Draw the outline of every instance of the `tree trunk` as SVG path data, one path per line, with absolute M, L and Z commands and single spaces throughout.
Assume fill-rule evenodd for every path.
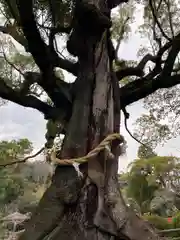
M 83 178 L 78 177 L 77 173 L 72 166 L 58 166 L 52 179 L 52 183 L 45 193 L 31 219 L 26 225 L 25 232 L 21 235 L 20 240 L 38 240 L 42 239 L 61 240 L 94 240 L 132 239 L 136 240 L 147 239 L 158 239 L 158 236 L 153 232 L 151 228 L 127 208 L 122 198 L 119 187 L 117 175 L 118 167 L 118 154 L 116 154 L 116 149 L 117 145 L 112 145 L 112 151 L 115 155 L 115 160 L 108 159 L 108 156 L 103 152 L 79 167 L 83 174 Z M 95 33 L 89 28 L 90 33 L 82 31 L 83 29 L 78 22 L 72 35 L 73 41 L 78 42 L 78 47 L 74 50 L 79 58 L 79 73 L 75 85 L 76 89 L 74 99 L 73 110 L 64 141 L 61 156 L 61 158 L 70 158 L 83 156 L 100 143 L 107 135 L 115 132 L 119 132 L 120 116 L 120 112 L 118 87 L 116 87 L 118 83 L 112 71 L 110 55 L 108 45 L 108 29 Z M 107 7 L 104 0 L 97 1 L 93 0 L 91 2 L 103 11 Z

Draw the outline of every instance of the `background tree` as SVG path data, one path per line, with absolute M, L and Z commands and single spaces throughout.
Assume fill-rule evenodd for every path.
M 52 167 L 46 162 L 40 161 L 36 161 L 30 162 L 28 161 L 23 164 L 18 164 L 18 162 L 23 159 L 33 151 L 32 144 L 28 139 L 18 139 L 20 140 L 6 141 L 1 141 L 0 144 L 0 202 L 0 218 L 6 217 L 6 216 L 15 212 L 25 213 L 29 212 L 33 212 L 44 192 L 46 188 L 50 182 L 48 181 L 49 175 L 52 175 Z M 1 231 L 0 236 L 1 239 L 6 239 L 7 233 L 9 234 L 9 230 L 12 230 L 13 224 L 7 224 L 7 228 L 2 220 L 1 222 L 0 227 Z M 23 224 L 20 226 L 17 225 L 17 229 L 22 228 L 23 230 Z M 10 165 L 12 163 L 16 163 L 17 164 Z
M 168 89 L 165 88 L 159 89 L 152 94 L 143 99 L 143 104 L 145 108 L 149 111 L 149 114 L 144 114 L 139 118 L 137 119 L 135 133 L 137 137 L 145 142 L 152 142 L 154 149 L 158 144 L 163 143 L 172 138 L 179 136 L 179 85 L 175 85 L 177 86 L 172 86 Z M 156 52 L 159 47 L 163 45 L 166 41 L 170 41 L 170 39 L 175 37 L 178 32 L 178 23 L 177 19 L 179 18 L 179 4 L 175 1 L 155 1 L 151 0 L 148 4 L 144 2 L 145 6 L 144 11 L 144 22 L 139 29 L 141 36 L 146 38 L 147 44 L 143 46 L 139 51 L 139 56 L 142 56 L 146 53 L 152 53 Z M 173 60 L 173 69 L 171 73 L 175 76 L 179 73 L 180 69 L 179 58 L 179 53 L 173 54 L 171 59 L 169 56 L 169 61 Z M 167 58 L 167 54 L 163 57 Z
M 129 165 L 130 169 L 124 176 L 122 175 L 120 179 L 125 177 L 127 183 L 124 194 L 127 196 L 127 202 L 133 206 L 138 205 L 138 211 L 142 214 L 150 212 L 164 217 L 171 216 L 173 215 L 175 211 L 179 210 L 179 204 L 178 206 L 179 196 L 179 158 L 171 156 L 156 156 L 145 158 L 137 159 Z M 135 202 L 135 205 L 131 200 L 132 198 Z
M 140 145 L 138 149 L 138 153 L 137 154 L 138 158 L 143 159 L 151 158 L 152 157 L 157 156 L 157 155 L 153 150 L 152 148 L 145 145 Z
M 134 10 L 138 3 L 134 0 L 128 5 L 119 0 L 81 1 L 45 1 L 1 0 L 2 12 L 5 19 L 1 27 L 2 32 L 10 35 L 3 44 L 2 58 L 8 63 L 7 71 L 0 77 L 0 95 L 3 99 L 12 101 L 23 106 L 38 109 L 51 124 L 55 126 L 57 134 L 47 135 L 51 140 L 48 149 L 52 146 L 54 137 L 58 134 L 65 134 L 60 158 L 80 157 L 85 155 L 96 146 L 109 134 L 119 132 L 120 120 L 120 110 L 125 111 L 126 106 L 138 100 L 146 97 L 159 89 L 166 88 L 179 84 L 179 72 L 175 70 L 180 49 L 179 38 L 179 30 L 176 22 L 172 22 L 171 6 L 178 7 L 175 1 L 167 4 L 164 0 L 159 3 L 150 1 L 143 1 L 145 25 L 147 21 L 150 26 L 147 30 L 155 42 L 154 51 L 144 55 L 139 63 L 118 61 L 117 56 L 120 41 L 125 37 L 129 30 L 128 25 L 129 17 L 132 21 Z M 46 191 L 20 239 L 39 239 L 49 235 L 49 239 L 111 239 L 113 235 L 117 238 L 140 239 L 148 238 L 153 239 L 158 239 L 157 235 L 139 218 L 127 208 L 119 190 L 117 172 L 118 156 L 116 152 L 117 144 L 113 143 L 111 147 L 116 159 L 109 161 L 109 156 L 101 154 L 88 162 L 80 166 L 83 176 L 81 180 L 72 166 L 57 166 L 50 186 Z M 24 61 L 28 59 L 28 54 L 32 54 L 25 66 L 19 62 L 17 55 L 11 52 L 16 58 L 11 59 L 15 64 L 8 60 L 10 56 L 8 46 L 13 47 L 14 40 L 22 45 L 26 52 Z M 113 27 L 116 32 L 111 35 L 111 10 L 117 6 L 121 7 L 118 18 L 123 21 L 119 25 L 114 21 Z M 62 75 L 57 72 L 58 67 L 74 75 L 76 79 L 73 84 L 64 81 Z M 64 55 L 61 50 L 60 42 L 62 38 L 66 40 Z M 169 26 L 165 25 L 162 17 L 167 10 Z M 114 38 L 115 44 L 115 50 L 110 38 Z M 19 49 L 16 44 L 14 48 L 16 54 Z M 162 14 L 156 14 L 161 9 Z M 149 61 L 153 66 L 148 67 Z M 127 6 L 131 6 L 127 12 Z M 30 71 L 29 67 L 33 67 Z

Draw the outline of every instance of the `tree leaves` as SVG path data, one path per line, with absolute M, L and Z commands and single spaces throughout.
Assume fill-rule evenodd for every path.
M 0 160 L 1 164 L 6 163 L 17 160 L 19 158 L 25 157 L 23 156 L 27 154 L 28 154 L 33 151 L 32 144 L 28 139 L 18 139 L 20 140 L 5 141 L 1 141 L 0 144 Z
M 143 142 L 147 145 L 153 149 L 155 149 L 156 146 L 161 143 L 161 144 L 165 142 L 171 138 L 172 137 L 171 132 L 169 128 L 169 125 L 162 122 L 161 123 L 161 119 L 157 118 L 160 116 L 156 116 L 156 110 L 155 112 L 153 107 L 153 110 L 151 107 L 151 110 L 149 114 L 144 114 L 136 120 L 135 124 L 136 124 L 134 131 L 134 135 Z
M 138 149 L 138 154 L 137 152 L 138 158 L 143 159 L 151 158 L 152 157 L 157 156 L 157 155 L 153 150 L 152 148 L 147 146 L 146 148 L 144 145 L 140 145 Z
M 136 124 L 139 129 L 137 135 L 139 136 L 144 131 L 144 141 L 146 141 L 149 136 L 144 130 L 150 127 L 153 135 L 154 131 L 156 133 L 153 137 L 150 133 L 150 141 L 154 142 L 153 147 L 170 139 L 179 135 L 180 127 L 178 119 L 179 119 L 179 86 L 176 86 L 169 89 L 160 89 L 155 92 L 144 99 L 144 107 L 150 111 L 149 115 L 153 114 L 157 118 L 152 125 L 151 115 L 144 126 L 142 126 L 142 122 L 145 120 L 143 116 L 137 120 Z M 162 45 L 169 39 L 177 34 L 177 30 L 179 25 L 179 5 L 177 1 L 168 1 L 170 0 L 156 1 L 152 0 L 149 5 L 147 1 L 144 1 L 144 23 L 140 26 L 139 31 L 142 37 L 146 37 L 148 43 L 139 50 L 139 55 L 144 55 L 144 53 L 151 51 L 154 55 Z M 172 74 L 177 74 L 179 70 L 179 55 L 175 61 L 173 69 Z M 168 53 L 164 54 L 164 59 L 166 58 L 167 54 Z
M 120 176 L 120 181 L 126 181 L 127 183 L 124 189 L 124 194 L 126 198 L 127 203 L 133 206 L 137 209 L 136 204 L 139 206 L 141 213 L 145 213 L 149 212 L 168 216 L 169 213 L 173 214 L 178 206 L 176 202 L 178 196 L 180 180 L 179 176 L 180 174 L 180 159 L 176 157 L 170 156 L 153 156 L 153 157 L 137 159 L 130 164 L 128 173 L 124 174 Z M 132 199 L 137 203 L 132 205 Z

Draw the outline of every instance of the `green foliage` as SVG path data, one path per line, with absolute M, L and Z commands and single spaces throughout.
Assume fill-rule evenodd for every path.
M 166 142 L 168 140 L 174 137 L 179 136 L 180 130 L 179 120 L 180 106 L 180 89 L 179 85 L 166 89 L 160 89 L 155 92 L 147 97 L 143 100 L 144 106 L 149 112 L 149 116 L 145 117 L 143 114 L 136 122 L 137 130 L 137 136 L 139 137 L 143 136 L 143 141 L 146 142 L 151 141 L 154 149 L 157 145 L 157 144 Z M 178 20 L 180 16 L 179 7 L 179 2 L 174 0 L 170 1 L 161 0 L 163 1 L 151 1 L 160 27 L 156 24 L 148 1 L 143 1 L 143 5 L 144 9 L 143 23 L 138 30 L 142 38 L 146 38 L 146 44 L 143 44 L 139 51 L 139 56 L 141 57 L 147 54 L 152 53 L 152 55 L 156 55 L 160 45 L 162 46 L 168 41 L 167 38 L 170 38 L 178 33 L 179 26 L 179 22 Z M 180 72 L 179 55 L 178 55 L 174 64 L 172 74 L 176 74 Z M 152 124 L 152 111 L 155 119 Z M 147 129 L 151 129 L 151 133 L 148 132 Z M 148 67 L 145 71 L 149 72 Z M 167 124 L 164 124 L 164 120 L 165 120 Z M 153 67 L 153 64 L 150 65 Z
M 1 141 L 0 144 L 0 163 L 3 164 L 9 162 L 14 161 L 18 159 L 23 157 L 26 154 L 30 154 L 28 153 L 32 152 L 32 143 L 27 139 L 18 139 L 20 140 L 5 141 Z
M 168 222 L 168 219 L 160 216 L 151 214 L 152 215 L 146 214 L 144 214 L 143 217 L 146 220 L 153 226 L 159 230 L 172 229 L 180 228 L 180 215 L 178 211 L 176 215 L 172 217 L 172 222 Z M 166 236 L 169 237 L 178 237 L 180 236 L 179 231 L 175 232 L 176 231 L 172 232 L 166 233 Z
M 23 165 L 18 166 L 14 165 L 6 168 L 0 168 L 0 205 L 4 204 L 8 204 L 15 201 L 19 204 L 25 202 L 30 202 L 30 199 L 34 199 L 35 202 L 41 197 L 47 184 L 47 179 L 51 171 L 49 164 L 41 162 L 40 163 L 26 163 Z M 1 141 L 0 144 L 1 163 L 5 164 L 13 161 L 17 161 L 21 158 L 24 158 L 24 155 L 29 154 L 32 150 L 32 143 L 27 139 L 18 139 L 20 140 L 5 141 Z M 32 195 L 32 198 L 26 197 L 26 195 Z
M 174 188 L 178 188 L 180 171 L 179 164 L 179 158 L 171 156 L 155 156 L 150 158 L 142 159 L 137 159 L 128 166 L 131 168 L 128 174 L 121 176 L 129 183 L 126 187 L 126 195 L 128 199 L 133 199 L 140 208 L 141 213 L 151 212 L 156 213 L 162 216 L 168 216 L 169 214 L 173 214 L 175 209 L 174 204 L 175 204 L 174 199 L 174 195 L 169 188 L 168 191 L 169 186 L 173 186 Z M 165 193 L 166 187 L 167 185 L 167 190 Z
M 9 203 L 16 199 L 17 197 L 23 193 L 24 187 L 24 180 L 16 171 L 16 167 L 12 166 L 14 167 L 6 168 L 0 168 L 0 203 Z M 29 154 L 32 150 L 32 143 L 27 139 L 18 139 L 20 140 L 5 141 L 1 141 L 0 144 L 0 158 L 1 164 L 5 164 L 14 161 L 18 160 L 20 158 L 24 157 L 25 154 Z
M 6 169 L 5 171 L 4 169 L 0 171 L 0 204 L 6 204 L 11 202 L 16 199 L 17 199 L 17 197 L 23 193 L 24 187 L 24 183 L 23 179 L 19 176 L 15 175 L 10 175 L 10 174 Z
M 138 159 L 131 163 L 129 166 L 131 166 L 131 172 L 139 172 L 143 171 L 148 175 L 154 176 L 155 179 L 161 182 L 161 177 L 165 177 L 167 181 L 168 180 L 168 176 L 169 178 L 173 177 L 173 171 L 179 170 L 179 158 L 172 156 L 156 156 L 151 158 L 145 159 Z M 174 176 L 174 178 L 176 178 L 177 179 L 179 177 Z M 172 174 L 172 176 L 170 176 L 168 175 Z
M 38 72 L 39 71 L 37 66 L 34 61 L 32 55 L 25 53 L 19 52 L 19 49 L 16 48 L 13 43 L 11 38 L 7 37 L 4 37 L 3 34 L 0 38 L 0 51 L 1 55 L 0 60 L 0 76 L 5 79 L 6 84 L 14 89 L 18 91 L 24 87 L 24 78 L 23 74 L 27 71 L 34 71 Z M 30 95 L 30 93 L 39 97 L 43 92 L 40 86 L 33 82 L 29 88 L 28 92 Z
M 123 40 L 123 41 L 128 39 L 129 33 L 131 32 L 131 28 L 129 24 L 132 23 L 133 19 L 134 9 L 135 11 L 135 6 L 132 1 L 129 1 L 128 7 L 127 5 L 121 6 L 118 10 L 118 11 L 112 18 L 113 25 L 112 26 L 112 38 L 118 42 Z
M 157 156 L 157 155 L 153 150 L 152 148 L 147 146 L 146 148 L 144 145 L 140 145 L 138 149 L 138 155 L 137 153 L 138 157 L 138 158 L 143 159 L 151 158 L 152 157 Z
M 172 225 L 168 222 L 166 218 L 161 217 L 157 215 L 150 215 L 147 214 L 143 215 L 143 218 L 146 220 L 156 228 L 160 230 L 168 229 L 172 228 Z
M 134 137 L 135 135 L 137 139 L 142 139 L 140 140 L 151 148 L 154 149 L 159 143 L 164 142 L 165 142 L 170 139 L 171 133 L 168 125 L 166 124 L 162 124 L 158 118 L 159 117 L 156 117 L 153 111 L 153 108 L 151 108 L 151 110 L 150 114 L 144 114 L 136 120 L 136 127 L 134 131 Z
M 174 217 L 173 215 L 173 226 L 176 228 L 180 227 L 180 211 L 178 211 Z
M 141 210 L 141 213 L 145 213 L 145 212 L 149 211 L 149 205 L 151 200 L 153 199 L 154 193 L 158 188 L 157 183 L 149 185 L 145 175 L 140 172 L 131 172 L 129 176 L 128 183 L 127 194 L 128 198 L 133 198 L 139 206 Z
M 172 227 L 175 228 L 180 228 L 180 212 L 179 210 L 176 214 L 176 215 L 173 216 L 172 223 Z M 180 235 L 179 233 L 178 236 Z
M 45 14 L 46 13 L 47 14 L 46 19 L 46 24 L 48 24 L 55 21 L 57 25 L 64 23 L 65 25 L 69 24 L 71 17 L 72 5 L 72 1 L 70 0 L 60 1 L 56 0 L 51 3 L 50 5 L 48 0 L 37 0 L 34 9 L 38 19 L 38 15 L 39 11 L 40 11 Z M 7 18 L 8 19 L 15 17 L 13 16 L 15 15 L 17 19 L 19 19 L 17 7 L 16 2 L 17 1 L 13 0 L 8 1 L 10 3 L 8 4 L 7 5 L 7 1 L 2 0 L 1 2 L 2 6 L 2 8 L 4 11 Z M 53 17 L 52 14 L 52 10 L 53 12 Z M 13 12 L 12 10 L 13 8 Z

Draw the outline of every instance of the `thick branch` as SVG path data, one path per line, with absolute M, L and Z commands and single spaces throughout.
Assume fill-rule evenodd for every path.
M 133 76 L 131 75 L 139 76 L 139 77 L 144 75 L 143 70 L 145 66 L 148 61 L 152 61 L 152 62 L 156 63 L 154 70 L 149 74 L 148 75 L 148 79 L 150 79 L 154 77 L 158 74 L 159 74 L 162 69 L 161 70 L 161 65 L 163 62 L 161 59 L 164 53 L 172 46 L 172 48 L 170 52 L 169 53 L 162 72 L 163 76 L 165 76 L 172 72 L 174 62 L 178 53 L 180 49 L 179 38 L 180 38 L 180 34 L 177 34 L 175 38 L 166 43 L 162 48 L 160 48 L 156 56 L 151 56 L 153 55 L 148 54 L 141 60 L 137 67 L 133 67 L 127 68 L 122 69 L 116 72 L 117 77 L 119 80 L 119 81 L 123 78 L 127 76 Z M 154 74 L 155 72 L 156 74 L 156 75 Z
M 71 90 L 73 84 L 71 84 L 67 83 L 60 79 L 61 78 L 56 77 L 54 73 L 45 81 L 45 77 L 44 79 L 41 74 L 37 72 L 28 72 L 24 73 L 22 72 L 13 64 L 8 60 L 5 54 L 4 53 L 4 57 L 8 64 L 12 67 L 19 71 L 22 76 L 24 77 L 24 81 L 21 86 L 20 89 L 19 94 L 20 94 L 24 96 L 30 93 L 30 86 L 35 83 L 39 84 L 49 96 L 56 106 L 59 106 L 60 103 L 60 109 L 62 106 L 64 110 L 69 109 L 72 101 Z
M 156 62 L 157 57 L 155 55 L 155 57 L 149 54 L 147 54 L 140 62 L 136 67 L 128 67 L 120 70 L 116 72 L 117 77 L 119 81 L 125 77 L 127 76 L 131 76 L 133 75 L 138 76 L 140 77 L 144 75 L 144 71 L 143 70 L 148 61 Z
M 157 90 L 161 88 L 168 88 L 180 83 L 180 75 L 177 75 L 171 76 L 171 73 L 173 69 L 174 62 L 178 53 L 180 49 L 180 45 L 178 45 L 179 41 L 180 34 L 178 34 L 174 39 L 168 42 L 160 49 L 155 57 L 152 57 L 151 61 L 155 62 L 156 64 L 153 70 L 147 75 L 146 76 L 126 85 L 120 89 L 121 93 L 121 103 L 123 107 L 141 99 L 151 94 Z M 161 59 L 163 55 L 171 46 L 173 46 L 172 47 L 165 62 L 163 70 L 162 69 L 161 65 L 162 61 Z M 142 66 L 143 66 L 146 61 L 145 60 L 143 64 L 143 60 L 138 64 Z
M 172 70 L 173 72 L 173 67 L 177 56 L 180 50 L 180 38 L 179 40 L 180 35 L 180 34 L 173 40 L 171 49 L 170 50 L 167 58 L 164 65 L 162 73 L 161 72 L 162 77 L 166 77 L 171 76 Z
M 121 102 L 123 106 L 126 106 L 141 99 L 146 97 L 151 94 L 155 92 L 156 90 L 164 88 L 169 88 L 178 84 L 180 84 L 180 75 L 173 75 L 175 76 L 170 76 L 164 77 L 158 76 L 155 78 L 143 78 L 136 80 L 133 82 L 126 85 L 120 89 L 121 93 Z
M 77 65 L 67 60 L 63 59 L 61 59 L 55 51 L 54 49 L 50 51 L 50 49 L 45 43 L 42 39 L 38 30 L 34 16 L 33 11 L 33 4 L 31 0 L 24 1 L 22 0 L 16 0 L 20 16 L 22 28 L 25 36 L 28 42 L 28 44 L 29 50 L 33 56 L 36 63 L 39 67 L 41 71 L 45 73 L 54 67 L 60 67 L 76 75 L 77 73 Z
M 66 113 L 60 112 L 62 111 L 58 109 L 51 106 L 46 103 L 43 102 L 34 96 L 28 95 L 29 96 L 21 94 L 21 92 L 17 91 L 14 90 L 5 83 L 4 79 L 0 78 L 0 97 L 2 97 L 2 98 L 13 102 L 25 107 L 29 107 L 38 110 L 44 114 L 46 119 L 50 118 L 55 119 L 57 119 L 57 117 L 61 117 L 65 116 Z M 60 115 L 62 116 L 59 116 Z
M 128 76 L 143 76 L 143 71 L 140 69 L 136 67 L 129 67 L 122 69 L 116 72 L 117 77 L 119 81 Z
M 21 87 L 20 88 L 20 94 L 24 95 L 23 96 L 29 93 L 30 86 L 35 83 L 38 83 L 39 84 L 41 80 L 41 75 L 39 73 L 33 72 L 27 72 L 23 74 L 24 78 L 24 82 L 23 82 Z
M 127 0 L 109 0 L 107 1 L 108 5 L 108 8 L 112 9 L 113 8 L 114 8 L 123 3 L 127 3 L 129 1 Z

